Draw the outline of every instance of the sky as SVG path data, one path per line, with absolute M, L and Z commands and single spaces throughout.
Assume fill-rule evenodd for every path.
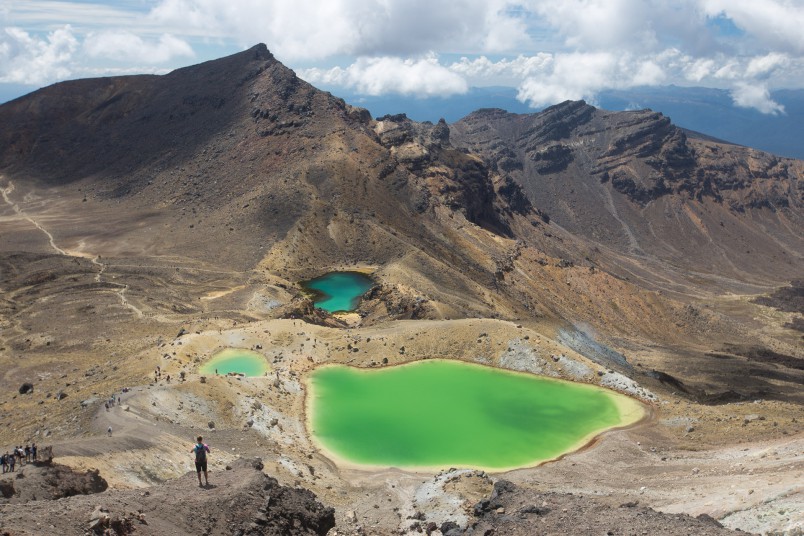
M 537 109 L 568 99 L 584 99 L 593 103 L 601 90 L 670 85 L 711 87 L 729 90 L 734 106 L 755 109 L 766 114 L 785 114 L 784 107 L 772 98 L 773 89 L 804 89 L 804 0 L 224 0 L 0 0 L 0 102 L 61 80 L 111 75 L 168 72 L 173 69 L 228 55 L 264 42 L 279 60 L 316 86 L 373 96 L 394 94 L 424 98 L 463 95 L 472 87 L 505 86 L 517 88 L 517 99 Z

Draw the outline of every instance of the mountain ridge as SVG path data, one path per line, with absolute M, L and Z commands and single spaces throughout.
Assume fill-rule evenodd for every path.
M 690 137 L 662 114 L 650 111 L 610 112 L 593 108 L 582 101 L 568 101 L 535 114 L 519 115 L 497 110 L 481 110 L 452 125 L 453 137 L 459 145 L 485 156 L 494 172 L 510 177 L 521 186 L 532 204 L 572 233 L 613 248 L 626 255 L 649 256 L 692 269 L 730 274 L 740 279 L 753 272 L 764 277 L 784 272 L 783 279 L 793 277 L 800 269 L 802 241 L 795 228 L 803 223 L 804 194 L 802 161 L 783 158 L 739 146 Z M 706 257 L 714 250 L 722 260 L 715 265 Z M 770 243 L 760 237 L 763 232 L 775 236 Z M 679 215 L 668 219 L 665 214 Z
M 593 104 L 598 108 L 610 111 L 624 111 L 651 109 L 671 118 L 676 125 L 734 144 L 751 147 L 780 156 L 800 159 L 804 158 L 804 150 L 796 140 L 802 136 L 801 125 L 804 112 L 804 90 L 775 90 L 770 92 L 770 98 L 784 106 L 786 111 L 781 114 L 764 114 L 756 110 L 736 106 L 728 90 L 697 87 L 660 86 L 613 90 L 603 90 L 594 97 Z M 481 108 L 494 107 L 521 114 L 537 113 L 547 107 L 533 108 L 517 99 L 518 90 L 513 87 L 471 87 L 466 94 L 447 97 L 424 98 L 395 95 L 373 96 L 354 93 L 342 88 L 328 87 L 325 88 L 344 97 L 347 102 L 370 109 L 375 116 L 405 112 L 413 120 L 434 122 L 443 117 L 450 123 L 457 122 L 473 111 Z

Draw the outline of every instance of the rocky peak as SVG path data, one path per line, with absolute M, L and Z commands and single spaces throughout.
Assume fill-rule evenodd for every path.
M 432 129 L 430 135 L 431 143 L 441 145 L 449 145 L 450 141 L 450 131 L 445 119 L 441 118 L 438 122 Z
M 596 109 L 581 99 L 580 101 L 567 101 L 547 108 L 538 115 L 538 119 L 532 127 L 523 134 L 533 142 L 542 143 L 557 141 L 571 137 L 574 131 L 591 120 Z
M 99 173 L 132 176 L 132 171 L 142 166 L 142 155 L 170 155 L 170 160 L 159 164 L 163 168 L 193 157 L 199 145 L 207 145 L 210 139 L 253 123 L 273 118 L 277 125 L 284 121 L 286 125 L 310 110 L 307 102 L 315 90 L 275 59 L 263 43 L 230 56 L 175 70 L 163 76 L 126 76 L 62 82 L 39 90 L 0 107 L 0 123 L 16 126 L 0 131 L 0 169 L 10 173 L 25 170 L 26 174 L 51 183 L 66 183 Z M 289 111 L 294 119 L 283 118 Z

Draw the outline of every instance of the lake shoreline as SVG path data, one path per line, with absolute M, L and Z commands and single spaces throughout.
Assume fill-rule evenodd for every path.
M 598 438 L 608 432 L 631 428 L 647 420 L 652 413 L 649 407 L 628 395 L 600 386 L 495 367 L 459 359 L 432 358 L 424 360 L 417 360 L 380 368 L 368 368 L 332 363 L 321 364 L 305 377 L 305 420 L 305 424 L 310 440 L 321 453 L 332 461 L 341 469 L 368 472 L 391 470 L 413 473 L 433 473 L 452 467 L 481 470 L 491 473 L 502 473 L 539 466 L 593 446 Z M 525 464 L 518 464 L 507 466 L 494 466 L 481 463 L 466 463 L 452 462 L 435 465 L 419 464 L 385 464 L 363 463 L 352 460 L 332 450 L 317 436 L 313 422 L 315 411 L 315 400 L 313 381 L 313 373 L 322 369 L 336 367 L 344 367 L 360 374 L 368 374 L 390 368 L 407 367 L 425 362 L 446 362 L 492 370 L 499 373 L 535 378 L 542 381 L 568 384 L 581 389 L 593 389 L 606 395 L 616 408 L 619 418 L 618 424 L 603 426 L 592 430 L 561 450 L 558 454 L 542 457 L 537 457 Z

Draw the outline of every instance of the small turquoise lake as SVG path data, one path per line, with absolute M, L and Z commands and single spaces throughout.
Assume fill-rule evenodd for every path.
M 339 312 L 352 311 L 359 305 L 360 299 L 374 284 L 371 278 L 360 272 L 332 272 L 299 284 L 304 288 L 314 293 L 314 305 L 331 313 Z
M 217 353 L 208 361 L 201 366 L 199 370 L 200 374 L 213 375 L 217 374 L 224 375 L 231 373 L 237 373 L 252 377 L 263 376 L 270 368 L 268 362 L 265 357 L 258 353 L 249 350 L 236 348 L 229 348 Z

